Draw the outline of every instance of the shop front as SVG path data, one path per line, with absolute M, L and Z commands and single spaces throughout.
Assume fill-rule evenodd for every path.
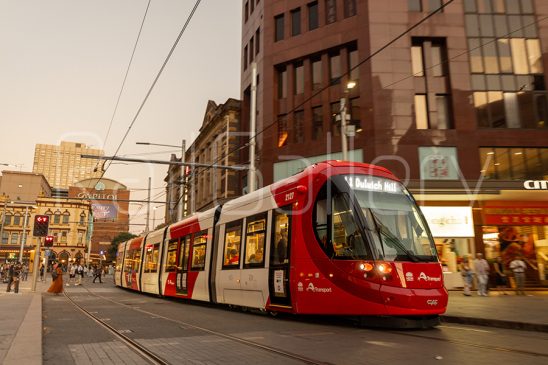
M 527 264 L 526 281 L 526 286 L 548 286 L 547 274 L 548 256 L 548 202 L 540 201 L 487 201 L 482 204 L 482 227 L 485 256 L 489 261 L 494 260 L 497 256 L 501 256 L 507 268 L 510 262 L 519 254 L 523 255 Z
M 459 265 L 463 257 L 472 255 L 475 251 L 474 244 L 474 223 L 472 211 L 472 207 L 468 206 L 421 206 L 421 210 L 427 221 L 433 236 L 443 269 L 445 286 L 449 289 L 462 287 L 463 283 L 461 275 L 459 271 Z

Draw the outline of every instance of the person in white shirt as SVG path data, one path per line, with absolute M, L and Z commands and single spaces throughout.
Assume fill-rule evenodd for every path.
M 525 261 L 524 263 L 522 255 L 517 255 L 514 260 L 510 263 L 509 267 L 513 272 L 516 283 L 516 295 L 525 295 L 524 289 L 525 277 L 525 271 L 527 267 Z
M 474 263 L 474 269 L 477 277 L 478 283 L 478 296 L 487 296 L 487 287 L 490 268 L 488 263 L 483 257 L 483 253 L 477 253 L 476 257 L 477 257 Z

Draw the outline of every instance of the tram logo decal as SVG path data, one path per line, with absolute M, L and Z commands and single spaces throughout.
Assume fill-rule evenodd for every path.
M 423 272 L 422 272 L 419 274 L 418 281 L 422 280 L 427 281 L 432 281 L 437 282 L 441 281 L 441 277 L 434 277 L 428 276 Z
M 174 283 L 171 279 L 168 279 L 167 282 L 168 285 L 174 286 L 175 285 L 175 281 Z
M 330 293 L 332 292 L 332 288 L 327 288 L 315 287 L 313 283 L 311 282 L 310 282 L 307 287 L 306 290 L 307 292 L 322 293 Z
M 406 280 L 407 281 L 414 281 L 414 277 L 412 272 L 408 272 L 405 274 Z

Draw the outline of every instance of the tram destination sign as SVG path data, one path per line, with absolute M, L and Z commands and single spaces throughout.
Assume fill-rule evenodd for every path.
M 377 178 L 372 176 L 353 176 L 345 176 L 345 180 L 353 190 L 367 191 L 382 192 L 396 194 L 401 194 L 402 192 L 401 188 L 397 182 L 390 180 L 381 178 Z

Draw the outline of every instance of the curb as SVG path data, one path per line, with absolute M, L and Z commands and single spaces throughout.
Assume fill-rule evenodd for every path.
M 519 322 L 503 320 L 468 317 L 445 315 L 440 316 L 442 322 L 447 323 L 454 323 L 463 324 L 474 325 L 507 329 L 541 332 L 548 333 L 548 324 L 540 324 Z

